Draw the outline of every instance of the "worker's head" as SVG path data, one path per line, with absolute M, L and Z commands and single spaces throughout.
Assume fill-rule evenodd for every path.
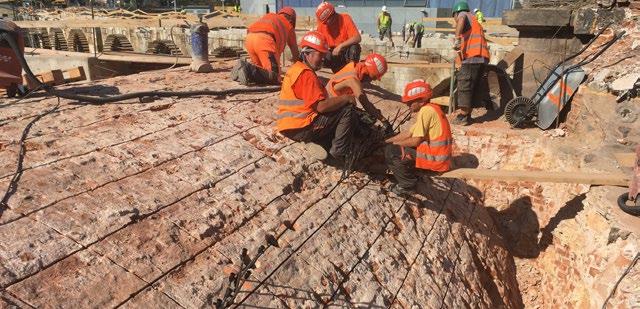
M 452 14 L 454 17 L 458 15 L 459 12 L 468 12 L 470 11 L 468 3 L 465 1 L 459 1 L 455 3 L 452 9 Z
M 478 8 L 474 8 L 474 13 L 476 13 L 480 10 Z
M 280 14 L 284 16 L 295 29 L 296 23 L 296 14 L 295 10 L 291 7 L 287 6 L 288 7 L 283 7 L 283 8 L 279 10 L 278 14 Z
M 319 23 L 331 23 L 332 18 L 335 14 L 335 8 L 331 3 L 324 1 L 326 2 L 323 2 L 319 5 L 318 6 L 316 10 L 316 16 Z
M 320 32 L 316 31 L 310 31 L 303 36 L 300 43 L 300 54 L 301 60 L 307 64 L 311 68 L 316 71 L 321 69 L 323 60 L 325 55 L 328 51 L 328 46 L 325 38 Z
M 421 107 L 430 102 L 430 100 L 433 94 L 430 84 L 421 79 L 417 79 L 407 84 L 404 89 L 402 97 L 402 102 L 408 105 L 412 112 L 416 112 L 420 110 Z
M 388 11 L 386 5 L 385 5 L 383 6 L 382 6 L 381 10 L 383 13 L 387 13 Z
M 387 72 L 387 62 L 385 58 L 379 54 L 375 53 L 370 54 L 364 59 L 363 63 L 365 67 L 366 74 L 363 79 L 363 81 L 380 80 L 383 75 Z

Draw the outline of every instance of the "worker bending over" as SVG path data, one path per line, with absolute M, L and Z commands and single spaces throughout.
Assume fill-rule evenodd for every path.
M 474 13 L 476 17 L 476 18 L 481 25 L 484 24 L 485 21 L 483 12 L 477 8 L 474 9 Z
M 295 10 L 290 7 L 284 7 L 277 14 L 269 13 L 248 27 L 245 42 L 245 46 L 252 63 L 248 63 L 245 59 L 240 59 L 238 63 L 232 71 L 232 80 L 236 80 L 245 85 L 252 83 L 259 84 L 280 84 L 280 76 L 279 72 L 281 55 L 288 44 L 294 60 L 299 57 L 295 34 L 296 14 Z
M 414 38 L 415 31 L 414 26 L 414 22 L 410 22 L 406 23 L 402 30 L 403 43 L 406 44 L 412 39 Z
M 387 63 L 384 57 L 378 54 L 374 53 L 367 56 L 364 61 L 356 62 L 351 62 L 331 77 L 326 86 L 327 93 L 330 97 L 334 97 L 347 94 L 352 95 L 360 102 L 367 113 L 376 119 L 386 123 L 386 120 L 380 111 L 371 103 L 363 90 L 362 83 L 366 83 L 375 80 L 379 80 L 387 72 Z
M 429 101 L 432 95 L 431 85 L 422 80 L 414 80 L 405 86 L 401 101 L 408 105 L 413 113 L 417 113 L 416 121 L 409 131 L 402 132 L 386 140 L 385 157 L 388 166 L 398 183 L 391 189 L 395 193 L 400 195 L 412 193 L 417 182 L 416 169 L 428 170 L 438 172 L 444 172 L 450 169 L 453 140 L 448 120 L 439 106 Z
M 460 1 L 455 4 L 453 8 L 453 15 L 455 22 L 455 38 L 454 48 L 458 53 L 458 58 L 461 62 L 461 67 L 457 76 L 457 105 L 460 109 L 460 113 L 452 120 L 452 124 L 465 125 L 469 125 L 471 122 L 472 101 L 477 103 L 483 99 L 482 89 L 485 67 L 490 58 L 487 42 L 485 38 L 483 29 L 474 14 L 470 13 L 468 4 L 464 1 Z
M 330 138 L 331 140 L 330 154 L 342 163 L 348 151 L 356 122 L 354 107 L 356 100 L 353 95 L 340 95 L 333 97 L 328 96 L 325 89 L 315 73 L 321 68 L 325 55 L 329 50 L 324 36 L 316 31 L 311 31 L 303 36 L 300 45 L 301 51 L 299 60 L 290 67 L 283 79 L 277 114 L 277 130 L 285 136 L 296 141 L 309 142 L 318 142 Z
M 328 2 L 323 2 L 317 7 L 316 16 L 318 21 L 317 30 L 325 36 L 329 47 L 329 51 L 324 62 L 324 66 L 330 68 L 334 73 L 340 70 L 348 63 L 352 61 L 358 62 L 360 59 L 361 48 L 359 44 L 361 40 L 360 34 L 351 17 L 345 13 L 340 14 L 335 12 L 334 6 Z

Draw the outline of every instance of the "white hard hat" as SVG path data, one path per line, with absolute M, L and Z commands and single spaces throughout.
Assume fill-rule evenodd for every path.
M 479 9 L 477 8 L 475 8 L 474 11 L 475 12 L 479 11 Z
M 381 10 L 383 11 L 381 12 L 387 12 L 387 8 L 385 4 L 384 7 L 383 5 Z

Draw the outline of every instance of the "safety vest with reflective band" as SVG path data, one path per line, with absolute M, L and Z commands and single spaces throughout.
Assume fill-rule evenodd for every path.
M 286 130 L 303 128 L 311 124 L 317 115 L 317 114 L 312 108 L 304 106 L 304 100 L 296 97 L 293 88 L 293 86 L 301 74 L 306 70 L 311 70 L 308 66 L 303 63 L 298 61 L 289 68 L 282 82 L 282 84 L 276 117 L 277 121 L 277 128 L 279 132 Z
M 473 14 L 466 12 L 460 12 L 470 21 L 471 29 L 466 32 L 462 34 L 462 41 L 461 50 L 465 60 L 473 57 L 482 57 L 490 60 L 490 56 L 486 39 L 485 40 L 483 29 L 482 27 Z
M 385 14 L 381 13 L 379 16 L 379 29 L 383 29 L 388 28 L 391 26 L 391 19 L 390 15 Z
M 416 153 L 416 168 L 417 168 L 440 172 L 448 171 L 450 168 L 452 152 L 452 147 L 453 141 L 449 123 L 446 118 L 440 107 L 432 103 L 430 103 L 421 108 L 430 108 L 434 110 L 440 120 L 442 134 L 438 137 L 432 140 L 424 141 L 418 146 Z
M 292 31 L 292 27 L 284 16 L 280 14 L 268 13 L 260 19 L 254 23 L 250 25 L 247 29 L 248 33 L 252 33 L 261 32 L 270 34 L 274 39 L 276 44 L 276 48 L 278 53 L 282 53 L 284 50 L 287 43 L 287 37 L 290 33 Z
M 342 69 L 333 75 L 326 85 L 326 89 L 330 97 L 335 97 L 341 95 L 349 94 L 353 94 L 350 88 L 345 88 L 338 90 L 334 89 L 335 85 L 345 80 L 353 78 L 357 80 L 357 75 L 354 62 L 350 62 Z

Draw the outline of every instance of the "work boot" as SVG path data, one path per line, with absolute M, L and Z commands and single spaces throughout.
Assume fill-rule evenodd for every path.
M 243 85 L 249 85 L 250 81 L 250 76 L 249 67 L 252 66 L 250 63 L 246 62 L 246 60 L 243 60 L 240 65 L 237 71 L 237 77 L 236 81 Z
M 231 71 L 231 80 L 236 81 L 238 81 L 238 74 L 241 67 L 246 60 L 243 58 L 242 58 L 238 60 L 234 66 Z
M 462 114 L 458 114 L 451 122 L 451 124 L 456 125 L 458 125 L 467 126 L 471 124 L 471 118 L 470 114 L 464 115 Z
M 306 154 L 311 158 L 317 161 L 327 160 L 328 155 L 325 149 L 321 146 L 317 144 L 313 143 L 304 143 L 304 149 Z

